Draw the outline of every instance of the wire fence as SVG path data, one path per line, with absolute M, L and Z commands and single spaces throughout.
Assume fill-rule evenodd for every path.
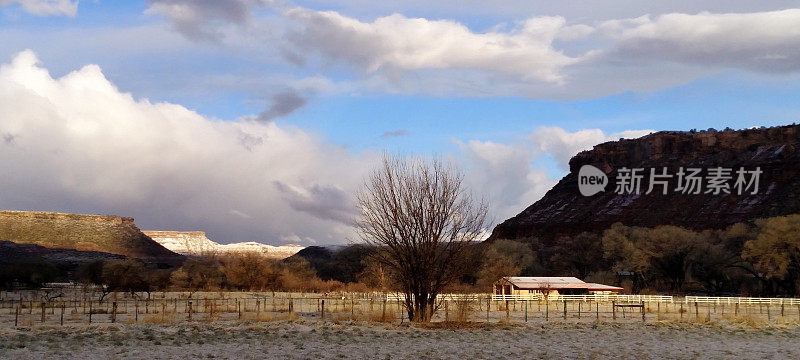
M 197 321 L 213 322 L 294 321 L 313 321 L 326 322 L 359 321 L 394 323 L 408 322 L 403 306 L 404 297 L 397 294 L 371 293 L 329 293 L 325 294 L 265 292 L 172 292 L 145 294 L 115 293 L 103 295 L 98 293 L 77 290 L 59 293 L 47 292 L 0 292 L 0 327 L 59 326 L 111 323 L 143 323 L 166 324 Z M 606 321 L 652 321 L 676 319 L 704 321 L 736 317 L 768 322 L 800 322 L 800 302 L 796 299 L 696 297 L 675 298 L 634 296 L 563 296 L 533 299 L 500 297 L 487 294 L 444 294 L 439 299 L 433 322 L 505 322 L 568 321 L 573 322 Z

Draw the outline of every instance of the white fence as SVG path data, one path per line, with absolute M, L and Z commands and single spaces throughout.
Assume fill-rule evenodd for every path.
M 453 301 L 462 300 L 469 300 L 488 299 L 490 294 L 441 294 L 437 296 L 437 300 L 449 300 Z M 393 302 L 394 301 L 405 301 L 405 295 L 400 293 L 387 293 L 386 296 L 387 301 Z
M 602 295 L 598 294 L 588 295 L 551 295 L 546 298 L 541 294 L 525 294 L 521 295 L 492 295 L 492 300 L 507 301 L 582 301 L 586 302 L 591 301 L 600 301 L 635 302 L 673 302 L 673 296 L 655 295 Z
M 714 297 L 692 296 L 686 296 L 684 299 L 685 303 L 694 303 L 727 304 L 766 304 L 789 305 L 800 305 L 800 298 L 764 298 L 742 297 Z
M 720 297 L 698 296 L 688 296 L 681 298 L 665 295 L 602 295 L 598 294 L 586 295 L 551 295 L 546 298 L 541 294 L 501 295 L 482 293 L 484 294 L 440 294 L 436 299 L 449 301 L 468 300 L 517 301 L 557 301 L 610 302 L 614 301 L 623 303 L 628 302 L 637 303 L 641 302 L 656 303 L 678 303 L 725 304 L 765 304 L 796 306 L 800 306 L 800 298 L 767 298 L 745 297 Z M 404 301 L 405 297 L 402 293 L 388 293 L 384 296 L 388 302 Z M 381 298 L 384 294 L 362 294 L 358 298 L 367 299 L 377 295 Z

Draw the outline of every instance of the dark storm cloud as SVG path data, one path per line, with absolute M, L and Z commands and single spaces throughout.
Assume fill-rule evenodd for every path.
M 306 105 L 309 100 L 293 90 L 287 90 L 274 94 L 271 98 L 271 103 L 267 109 L 258 114 L 256 118 L 258 121 L 265 122 L 269 122 L 278 118 L 286 116 Z
M 164 15 L 171 21 L 176 30 L 191 40 L 217 41 L 222 38 L 221 27 L 230 24 L 241 26 L 245 25 L 251 21 L 253 8 L 268 5 L 268 1 L 248 0 L 148 0 L 148 12 Z

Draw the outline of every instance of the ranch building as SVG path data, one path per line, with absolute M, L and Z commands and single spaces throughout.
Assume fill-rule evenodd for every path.
M 624 288 L 595 283 L 588 283 L 574 277 L 504 277 L 494 283 L 493 293 L 496 295 L 513 295 L 523 297 L 529 297 L 559 295 L 613 295 L 618 294 Z

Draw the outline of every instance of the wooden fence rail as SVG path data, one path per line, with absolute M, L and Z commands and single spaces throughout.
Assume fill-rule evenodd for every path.
M 765 298 L 743 297 L 718 297 L 696 296 L 687 296 L 683 299 L 685 303 L 699 303 L 722 304 L 765 304 L 788 305 L 800 305 L 800 298 Z
M 674 302 L 673 296 L 653 295 L 551 295 L 546 297 L 541 294 L 527 294 L 523 295 L 491 295 L 492 301 L 517 301 L 521 300 L 544 301 L 573 301 L 594 302 L 601 301 L 608 302 L 612 301 L 625 302 L 664 302 L 670 303 Z

